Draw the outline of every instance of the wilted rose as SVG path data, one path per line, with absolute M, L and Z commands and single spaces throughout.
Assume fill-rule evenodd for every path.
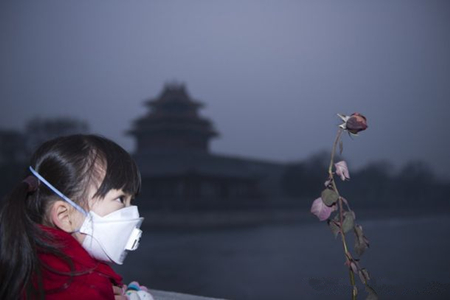
M 366 117 L 358 113 L 353 113 L 347 121 L 346 124 L 346 130 L 350 132 L 350 133 L 357 134 L 358 132 L 366 130 L 368 126 L 367 125 L 367 121 Z
M 339 126 L 349 132 L 356 135 L 358 132 L 366 130 L 368 128 L 367 121 L 366 117 L 359 113 L 353 113 L 353 114 L 349 116 L 345 116 L 338 114 L 338 116 L 345 122 Z

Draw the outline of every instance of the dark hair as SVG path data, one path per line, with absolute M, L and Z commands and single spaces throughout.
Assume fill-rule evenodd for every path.
M 129 154 L 117 144 L 105 138 L 94 135 L 71 135 L 50 140 L 39 147 L 32 157 L 31 162 L 31 167 L 63 194 L 82 207 L 86 207 L 86 192 L 92 181 L 98 182 L 99 186 L 95 196 L 101 199 L 112 189 L 122 189 L 125 193 L 135 196 L 139 193 L 141 184 L 140 174 L 136 164 Z M 41 280 L 39 275 L 42 267 L 38 257 L 37 250 L 54 254 L 66 260 L 65 256 L 40 227 L 39 224 L 51 225 L 46 217 L 48 210 L 52 203 L 60 198 L 46 186 L 41 183 L 36 191 L 29 193 L 27 182 L 20 182 L 4 200 L 4 204 L 0 214 L 0 299 L 18 299 L 25 295 L 29 297 L 45 298 Z

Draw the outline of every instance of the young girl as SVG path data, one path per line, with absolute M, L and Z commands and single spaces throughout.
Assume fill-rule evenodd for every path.
M 141 233 L 139 229 L 143 219 L 139 217 L 137 207 L 132 205 L 133 200 L 140 190 L 141 180 L 139 171 L 134 161 L 126 151 L 112 141 L 93 135 L 74 135 L 54 139 L 43 144 L 33 155 L 29 169 L 29 174 L 3 201 L 0 216 L 0 299 L 126 299 L 122 278 L 107 264 L 111 262 L 122 264 L 127 252 L 136 249 Z

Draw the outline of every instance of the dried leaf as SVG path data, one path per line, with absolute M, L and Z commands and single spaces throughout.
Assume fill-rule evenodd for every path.
M 344 233 L 346 233 L 353 229 L 354 225 L 354 214 L 351 212 L 345 212 L 344 215 L 344 219 L 342 225 L 342 229 Z
M 323 198 L 317 198 L 317 199 L 313 201 L 311 208 L 311 213 L 312 213 L 318 217 L 320 221 L 324 221 L 324 220 L 328 219 L 332 212 L 336 209 L 336 205 L 330 206 L 326 206 L 322 199 Z
M 368 293 L 368 297 L 367 295 L 366 300 L 378 300 L 378 296 L 374 289 L 368 285 L 366 285 L 366 292 Z
M 349 211 L 352 211 L 350 208 L 348 201 L 343 197 L 342 196 L 340 197 L 342 200 L 346 205 Z M 356 216 L 354 212 L 353 213 L 355 216 L 355 220 L 356 218 Z
M 358 268 L 355 262 L 353 261 L 350 262 L 350 267 L 353 272 L 353 273 L 357 274 L 358 272 Z
M 329 219 L 328 224 L 335 238 L 337 237 L 340 232 L 340 228 L 339 223 L 335 220 L 330 220 Z
M 360 225 L 355 225 L 354 227 L 355 239 L 355 243 L 354 247 L 355 251 L 357 254 L 359 256 L 363 255 L 365 251 L 369 248 L 369 240 L 364 236 L 362 226 Z
M 366 284 L 370 279 L 369 273 L 368 273 L 367 269 L 363 268 L 364 269 L 359 270 L 358 274 L 363 284 Z
M 340 139 L 339 148 L 340 155 L 342 155 L 343 151 L 343 141 L 341 140 Z
M 341 179 L 343 181 L 350 179 L 350 177 L 348 167 L 345 161 L 341 161 L 337 163 L 335 163 L 336 173 Z
M 330 189 L 326 189 L 322 191 L 321 196 L 322 199 L 326 206 L 331 206 L 337 202 L 339 198 L 338 194 L 334 191 Z
M 345 213 L 343 214 L 350 214 L 353 218 L 353 220 L 356 220 L 356 215 L 354 211 L 353 210 L 349 210 Z

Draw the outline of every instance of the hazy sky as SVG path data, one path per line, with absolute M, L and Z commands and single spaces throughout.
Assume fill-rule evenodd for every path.
M 144 100 L 158 96 L 165 82 L 176 80 L 185 83 L 192 97 L 206 103 L 201 115 L 211 118 L 222 136 L 211 143 L 214 152 L 282 161 L 302 160 L 318 150 L 330 149 L 339 123 L 335 113 L 361 112 L 367 116 L 369 129 L 355 140 L 345 139 L 344 156 L 352 166 L 358 167 L 371 161 L 388 160 L 399 166 L 412 159 L 419 159 L 429 163 L 442 174 L 450 168 L 450 146 L 448 116 L 450 112 L 450 2 L 445 0 L 310 1 L 190 0 L 133 1 L 113 0 L 34 1 L 2 0 L 0 6 L 0 127 L 22 129 L 26 120 L 35 117 L 73 116 L 88 121 L 92 130 L 115 140 L 129 150 L 133 150 L 134 140 L 124 135 L 133 120 L 145 114 Z

